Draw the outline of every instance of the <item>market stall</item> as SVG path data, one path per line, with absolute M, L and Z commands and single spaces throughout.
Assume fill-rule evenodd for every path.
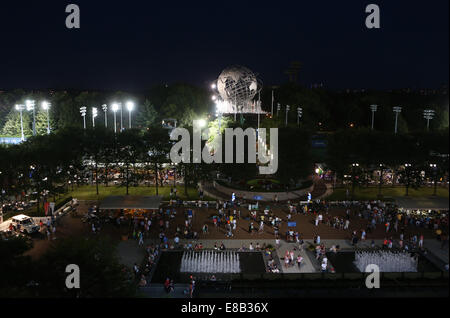
M 163 197 L 159 196 L 111 196 L 106 198 L 101 202 L 99 206 L 99 210 L 104 211 L 113 211 L 120 212 L 123 216 L 127 217 L 143 217 L 147 213 L 154 211 L 159 210 Z

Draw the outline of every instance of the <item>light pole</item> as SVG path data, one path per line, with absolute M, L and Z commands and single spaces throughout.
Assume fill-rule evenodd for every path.
M 131 120 L 131 112 L 133 111 L 134 107 L 134 103 L 130 101 L 126 103 L 126 106 L 129 113 L 129 129 L 133 128 L 132 127 Z
M 395 134 L 397 134 L 398 130 L 398 117 L 402 110 L 402 107 L 398 106 L 394 107 L 393 106 L 393 110 L 395 113 Z
M 352 192 L 351 197 L 352 201 L 354 197 L 355 179 L 355 171 L 358 166 L 359 168 L 359 164 L 358 163 L 354 163 L 353 165 L 352 163 Z
M 434 187 L 433 196 L 436 196 L 437 194 L 437 165 L 435 164 L 430 164 L 430 168 L 431 168 L 433 172 L 434 182 Z
M 433 119 L 435 115 L 435 111 L 430 109 L 425 109 L 423 113 L 424 117 L 427 121 L 427 131 L 429 131 L 430 121 L 431 120 Z
M 219 121 L 218 122 L 218 135 L 222 134 L 221 133 L 221 101 L 219 101 L 214 95 L 213 97 L 214 102 L 215 100 L 216 108 L 216 113 L 218 117 Z
M 274 112 L 274 91 L 272 88 L 272 92 L 271 107 L 271 115 L 273 118 Z
M 177 163 L 174 163 L 174 167 L 173 180 L 173 186 L 175 189 L 176 185 L 176 173 Z
M 24 108 L 24 105 L 18 104 L 16 106 L 15 104 L 16 111 L 17 109 L 20 113 L 21 127 L 21 140 L 23 141 L 25 140 L 24 136 L 23 123 L 23 119 L 22 112 Z
M 94 107 L 92 109 L 92 116 L 93 128 L 95 128 L 95 118 L 97 117 L 98 113 L 97 109 L 98 108 Z
M 120 126 L 121 124 L 120 128 L 121 127 L 120 131 L 122 132 L 123 130 L 123 107 L 122 103 L 119 103 L 120 109 Z
M 117 103 L 113 103 L 115 104 L 112 104 L 112 108 L 114 115 L 114 133 L 116 133 L 117 129 L 116 118 L 116 114 L 119 108 L 119 105 Z
M 303 108 L 299 107 L 297 109 L 297 116 L 298 114 L 297 119 L 297 125 L 300 126 L 300 117 L 301 119 L 303 112 L 302 114 L 302 109 Z
M 107 114 L 108 106 L 105 104 L 102 105 L 102 110 L 104 111 L 105 121 L 105 128 L 109 127 L 108 126 L 107 121 Z
M 374 130 L 374 126 L 375 112 L 377 112 L 378 106 L 379 105 L 371 105 L 370 107 L 372 114 L 371 130 Z
M 406 186 L 406 192 L 405 196 L 408 196 L 409 194 L 410 179 L 410 172 L 412 165 L 408 163 L 404 164 L 405 168 Z
M 378 197 L 381 198 L 381 194 L 383 179 L 383 171 L 384 167 L 383 164 L 380 164 L 379 167 L 380 167 L 380 171 L 379 186 Z
M 33 136 L 37 135 L 36 134 L 36 130 L 35 113 L 35 101 L 33 100 L 28 100 L 27 99 L 26 104 L 27 111 L 32 111 L 33 113 L 33 121 L 32 126 Z
M 86 119 L 87 107 L 84 106 L 80 108 L 80 112 L 82 117 L 83 117 L 83 121 L 84 129 L 86 129 Z
M 290 109 L 290 106 L 288 105 L 286 105 L 286 115 L 285 126 L 287 126 L 288 122 L 288 113 Z
M 46 110 L 47 116 L 47 134 L 50 134 L 50 130 L 49 113 L 49 109 L 51 105 L 51 103 L 44 101 L 43 103 L 42 101 L 41 107 L 42 105 L 42 109 Z

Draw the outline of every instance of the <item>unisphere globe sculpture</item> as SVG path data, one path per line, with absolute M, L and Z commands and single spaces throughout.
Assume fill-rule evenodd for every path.
M 254 104 L 252 100 L 260 91 L 262 87 L 262 82 L 258 79 L 257 75 L 247 68 L 242 66 L 231 66 L 222 71 L 217 81 L 217 89 L 220 96 L 223 101 L 228 107 L 227 111 L 223 112 L 241 112 L 245 113 L 250 112 L 255 112 Z

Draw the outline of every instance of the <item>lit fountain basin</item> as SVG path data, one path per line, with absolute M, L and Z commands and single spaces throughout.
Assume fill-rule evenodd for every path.
M 355 259 L 354 264 L 360 272 L 365 272 L 367 267 L 373 264 L 379 267 L 380 272 L 418 272 L 418 257 L 413 256 L 407 252 L 377 251 L 359 251 L 355 253 Z
M 262 252 L 255 251 L 251 252 L 249 251 L 227 250 L 223 251 L 213 250 L 191 251 L 176 250 L 172 251 L 162 251 L 160 258 L 151 279 L 152 283 L 162 284 L 168 278 L 173 279 L 175 283 L 189 283 L 191 274 L 199 281 L 204 280 L 210 280 L 213 275 L 219 281 L 230 281 L 236 279 L 241 279 L 240 275 L 255 274 L 259 275 L 266 272 L 266 267 Z
M 239 255 L 237 252 L 231 251 L 215 252 L 217 251 L 184 251 L 181 261 L 180 273 L 187 273 L 240 273 L 241 269 Z

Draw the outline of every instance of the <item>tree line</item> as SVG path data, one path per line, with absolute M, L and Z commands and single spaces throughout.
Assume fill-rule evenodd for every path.
M 398 119 L 399 131 L 405 133 L 426 130 L 426 121 L 423 117 L 424 109 L 435 109 L 435 116 L 431 123 L 431 131 L 449 128 L 448 90 L 424 91 L 399 90 L 383 91 L 363 90 L 355 91 L 337 91 L 320 88 L 307 88 L 290 82 L 274 89 L 274 112 L 272 120 L 280 126 L 284 125 L 287 104 L 291 107 L 288 116 L 289 125 L 295 127 L 297 123 L 297 108 L 301 107 L 303 111 L 301 125 L 311 130 L 320 131 L 334 131 L 350 127 L 357 128 L 371 127 L 371 114 L 370 105 L 375 104 L 379 106 L 375 116 L 375 130 L 388 132 L 393 131 L 395 118 L 392 108 L 401 105 L 403 109 Z M 203 117 L 215 111 L 209 88 L 179 83 L 171 85 L 158 85 L 140 93 L 71 90 L 61 91 L 31 91 L 17 90 L 0 92 L 0 135 L 20 136 L 20 115 L 14 108 L 15 104 L 23 104 L 28 99 L 39 101 L 46 100 L 51 102 L 50 116 L 52 131 L 68 127 L 82 127 L 82 119 L 80 115 L 80 107 L 97 107 L 99 111 L 98 126 L 104 122 L 104 114 L 101 109 L 102 104 L 110 105 L 114 102 L 134 101 L 138 108 L 132 113 L 133 127 L 141 129 L 167 118 L 175 118 L 180 126 L 189 126 L 193 119 Z M 269 114 L 272 110 L 272 87 L 264 87 L 261 93 L 262 106 Z M 47 115 L 37 107 L 37 115 L 36 119 L 38 132 L 45 133 L 47 126 Z M 30 113 L 24 111 L 25 135 L 31 136 L 31 122 Z M 113 123 L 113 114 L 110 109 L 107 114 L 109 123 Z M 281 106 L 277 117 L 277 103 Z M 88 112 L 88 118 L 92 115 Z

